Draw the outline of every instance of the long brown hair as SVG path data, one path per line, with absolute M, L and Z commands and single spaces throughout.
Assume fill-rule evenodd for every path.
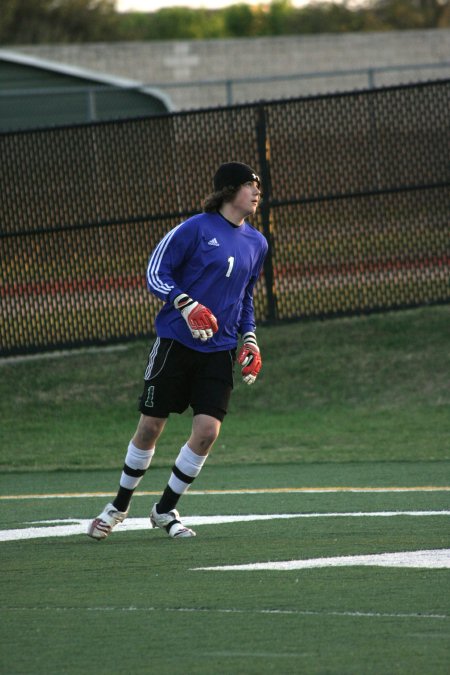
M 231 186 L 227 186 L 221 190 L 208 195 L 205 199 L 203 203 L 203 211 L 207 213 L 215 212 L 219 210 L 223 203 L 232 201 L 234 197 L 237 193 L 241 186 L 235 187 Z

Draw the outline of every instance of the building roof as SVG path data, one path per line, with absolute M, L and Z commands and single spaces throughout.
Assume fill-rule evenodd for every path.
M 120 118 L 145 114 L 152 114 L 173 111 L 173 105 L 170 97 L 159 89 L 128 78 L 111 75 L 74 65 L 68 65 L 7 49 L 0 49 L 0 82 L 2 65 L 7 69 L 0 92 L 4 112 L 2 128 L 28 128 L 33 125 L 32 111 L 34 107 L 36 114 L 36 126 L 41 126 L 47 115 L 50 124 L 71 122 L 67 115 L 70 110 L 69 95 L 74 102 L 76 96 L 86 96 L 88 91 L 96 96 L 100 104 L 101 114 L 94 119 Z M 117 103 L 107 102 L 105 96 L 114 92 L 123 97 L 120 103 L 116 96 Z M 21 69 L 34 71 L 38 77 L 33 76 L 22 81 Z M 46 111 L 39 115 L 39 109 L 43 105 L 42 101 L 47 94 Z M 87 119 L 78 115 L 73 121 L 89 121 L 92 117 Z M 60 120 L 58 104 L 65 113 Z M 17 124 L 14 118 L 17 113 Z

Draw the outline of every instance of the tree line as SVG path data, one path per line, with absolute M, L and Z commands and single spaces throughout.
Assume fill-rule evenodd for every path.
M 450 28 L 450 0 L 369 0 L 363 6 L 353 7 L 347 3 L 315 2 L 299 8 L 293 6 L 291 0 L 277 0 L 252 6 L 242 3 L 215 10 L 193 9 L 183 6 L 176 6 L 146 13 L 138 12 L 118 13 L 115 8 L 115 0 L 1 0 L 0 25 L 0 45 L 37 44 L 154 40 L 227 38 L 349 32 L 439 28 Z

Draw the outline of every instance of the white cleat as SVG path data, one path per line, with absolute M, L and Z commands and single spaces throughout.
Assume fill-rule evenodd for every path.
M 124 512 L 119 511 L 110 503 L 108 503 L 101 514 L 91 522 L 88 528 L 87 535 L 97 540 L 105 539 L 116 525 L 122 522 L 128 516 L 128 511 Z
M 178 538 L 193 537 L 197 534 L 192 530 L 186 527 L 181 523 L 179 513 L 176 509 L 174 509 L 167 513 L 159 514 L 156 508 L 157 504 L 154 504 L 150 516 L 150 521 L 153 528 L 164 528 L 171 538 Z

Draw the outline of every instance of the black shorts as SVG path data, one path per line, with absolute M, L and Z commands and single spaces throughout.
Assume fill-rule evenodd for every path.
M 190 404 L 194 414 L 206 414 L 223 421 L 226 413 L 233 385 L 233 370 L 235 359 L 235 350 L 206 353 L 189 349 L 177 341 L 165 338 L 157 338 L 150 352 L 145 377 L 144 391 L 140 400 L 139 409 L 142 414 L 154 417 L 167 418 L 171 412 L 183 413 Z

